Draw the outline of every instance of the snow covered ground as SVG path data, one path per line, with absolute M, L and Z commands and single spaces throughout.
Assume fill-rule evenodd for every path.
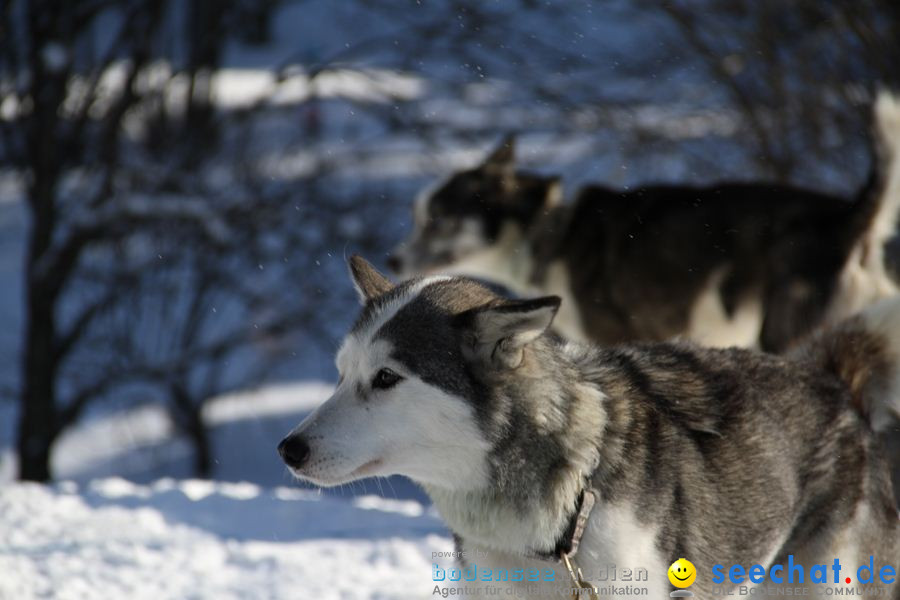
M 218 458 L 216 481 L 165 478 L 153 479 L 153 473 L 187 470 L 187 449 L 170 438 L 163 413 L 149 407 L 103 416 L 76 428 L 61 441 L 53 461 L 64 482 L 50 486 L 6 482 L 0 489 L 0 600 L 37 598 L 88 599 L 282 598 L 286 599 L 423 598 L 432 595 L 432 552 L 452 550 L 452 540 L 431 507 L 421 500 L 421 493 L 405 480 L 383 480 L 366 487 L 325 492 L 298 487 L 286 474 L 274 450 L 279 439 L 331 391 L 325 384 L 305 383 L 219 398 L 210 404 L 208 413 Z M 124 473 L 140 483 L 106 475 L 113 472 Z
M 255 485 L 164 479 L 146 487 L 111 477 L 83 486 L 68 482 L 52 487 L 21 483 L 0 491 L 0 599 L 52 598 L 69 599 L 303 598 L 417 598 L 431 593 L 431 553 L 453 547 L 438 519 L 415 501 L 393 501 L 367 495 L 351 501 L 329 498 L 313 492 L 282 487 L 266 490 Z

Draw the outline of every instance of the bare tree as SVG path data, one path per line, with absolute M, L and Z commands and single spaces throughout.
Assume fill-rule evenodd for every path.
M 788 5 L 772 0 L 753 2 L 723 2 L 711 0 L 699 4 L 677 1 L 644 4 L 646 11 L 658 10 L 669 17 L 696 58 L 742 117 L 746 134 L 756 150 L 751 153 L 761 171 L 778 180 L 789 181 L 813 161 L 852 178 L 846 169 L 858 169 L 854 161 L 846 161 L 845 152 L 835 152 L 835 139 L 844 136 L 859 141 L 865 138 L 873 87 L 900 85 L 900 72 L 893 66 L 900 54 L 900 14 L 895 3 L 875 0 L 851 3 L 803 1 Z
M 125 112 L 134 104 L 134 80 L 150 58 L 150 44 L 161 19 L 161 6 L 155 3 L 132 4 L 126 8 L 116 38 L 85 85 L 90 91 L 77 107 L 64 107 L 78 60 L 80 39 L 103 8 L 103 2 L 78 3 L 38 1 L 6 4 L 3 29 L 4 99 L 15 103 L 16 118 L 4 122 L 4 156 L 25 173 L 27 202 L 31 219 L 25 269 L 26 313 L 22 368 L 18 449 L 22 479 L 46 480 L 49 476 L 49 453 L 52 442 L 66 425 L 68 415 L 60 410 L 58 380 L 60 366 L 86 328 L 95 310 L 89 310 L 73 319 L 70 329 L 60 330 L 59 304 L 86 249 L 101 239 L 117 238 L 127 233 L 121 224 L 104 218 L 87 224 L 68 218 L 82 210 L 104 210 L 118 162 L 119 133 Z M 121 95 L 111 101 L 102 119 L 91 119 L 90 112 L 99 89 L 101 71 L 125 56 L 130 62 L 123 65 L 125 81 Z M 77 176 L 91 178 L 94 194 L 73 194 L 64 180 L 75 164 L 83 169 Z M 85 143 L 89 134 L 93 143 Z
M 3 15 L 4 40 L 2 49 L 3 99 L 15 114 L 3 121 L 3 157 L 24 173 L 31 222 L 25 271 L 26 313 L 23 347 L 18 436 L 20 478 L 46 480 L 53 442 L 90 404 L 128 386 L 149 386 L 163 391 L 179 427 L 190 435 L 197 449 L 196 471 L 209 472 L 210 454 L 200 410 L 206 397 L 257 377 L 262 368 L 235 368 L 230 361 L 248 346 L 267 344 L 275 352 L 285 351 L 279 340 L 296 330 L 303 317 L 300 305 L 287 306 L 273 297 L 273 282 L 240 276 L 282 261 L 295 223 L 284 193 L 254 195 L 260 190 L 234 178 L 225 185 L 207 172 L 223 151 L 216 139 L 217 116 L 211 108 L 209 82 L 221 46 L 231 33 L 222 23 L 201 35 L 187 35 L 194 44 L 184 73 L 160 61 L 168 36 L 177 35 L 170 22 L 181 5 L 137 0 L 128 3 L 39 1 L 8 4 Z M 194 34 L 206 14 L 226 20 L 229 7 L 197 0 L 187 6 Z M 187 99 L 174 107 L 169 96 L 179 75 L 188 81 Z M 96 47 L 98 20 L 117 28 L 105 48 Z

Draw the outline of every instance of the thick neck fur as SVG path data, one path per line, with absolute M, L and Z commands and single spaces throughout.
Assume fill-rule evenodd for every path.
M 603 393 L 580 373 L 558 343 L 547 338 L 542 338 L 527 348 L 522 365 L 512 371 L 487 373 L 488 389 L 494 390 L 493 397 L 485 400 L 480 412 L 484 434 L 491 444 L 489 485 L 483 489 L 463 491 L 449 487 L 425 486 L 436 507 L 452 530 L 466 539 L 490 548 L 520 554 L 552 551 L 574 512 L 578 497 L 600 461 L 602 435 L 606 421 Z

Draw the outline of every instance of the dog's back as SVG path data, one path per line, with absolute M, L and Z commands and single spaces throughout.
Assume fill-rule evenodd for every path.
M 664 340 L 678 334 L 711 346 L 757 346 L 769 351 L 782 351 L 824 322 L 836 322 L 855 313 L 874 301 L 900 292 L 886 270 L 883 247 L 896 230 L 900 205 L 900 100 L 887 92 L 879 94 L 874 107 L 875 160 L 869 177 L 853 200 L 793 186 L 750 183 L 722 184 L 710 187 L 651 186 L 623 192 L 593 185 L 582 190 L 562 223 L 557 223 L 537 263 L 547 265 L 561 259 L 566 264 L 572 296 L 578 304 L 585 337 L 604 343 L 634 340 Z
M 634 340 L 663 340 L 680 334 L 711 345 L 760 345 L 765 349 L 779 350 L 821 322 L 842 266 L 865 224 L 862 206 L 842 198 L 796 188 L 747 183 L 711 187 L 653 186 L 622 193 L 598 186 L 584 189 L 572 207 L 570 222 L 553 253 L 568 265 L 573 296 L 578 302 L 587 336 L 607 343 Z

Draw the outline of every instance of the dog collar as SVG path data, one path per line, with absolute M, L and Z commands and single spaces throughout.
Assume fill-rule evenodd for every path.
M 581 491 L 575 504 L 575 511 L 569 519 L 569 522 L 562 534 L 556 541 L 556 546 L 549 552 L 531 550 L 528 554 L 529 557 L 554 562 L 562 562 L 564 557 L 574 558 L 582 537 L 595 502 L 594 492 L 586 488 Z
M 581 570 L 574 561 L 591 512 L 596 502 L 594 492 L 590 489 L 585 487 L 579 495 L 576 505 L 576 509 L 571 517 L 565 530 L 556 543 L 554 550 L 550 552 L 531 552 L 530 557 L 545 561 L 560 562 L 565 565 L 573 585 L 573 598 L 583 598 L 582 593 L 587 592 L 587 597 L 592 600 L 599 599 L 599 592 L 588 582 L 584 578 Z
M 590 515 L 595 503 L 595 496 L 592 490 L 586 488 L 581 491 L 578 497 L 575 510 L 572 514 L 566 527 L 561 536 L 557 539 L 554 549 L 550 551 L 532 551 L 527 554 L 531 557 L 546 561 L 563 562 L 565 557 L 573 558 L 576 554 Z
M 590 514 L 595 504 L 595 496 L 592 490 L 585 488 L 580 494 L 576 507 L 576 511 L 571 518 L 567 527 L 561 538 L 557 541 L 554 553 L 557 559 L 561 560 L 566 556 L 572 558 L 576 554 L 589 519 Z

